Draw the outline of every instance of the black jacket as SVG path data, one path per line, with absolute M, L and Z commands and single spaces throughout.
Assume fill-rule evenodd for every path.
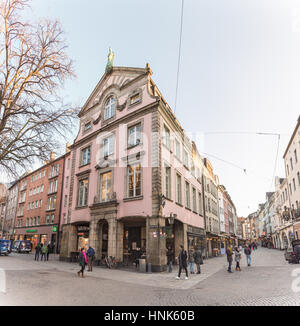
M 199 263 L 203 262 L 202 254 L 200 250 L 196 250 L 194 254 L 194 259 L 196 264 L 201 264 Z
M 246 255 L 251 255 L 251 249 L 249 247 L 245 247 L 244 252 Z
M 187 267 L 187 253 L 183 248 L 180 252 L 179 257 L 178 255 L 179 266 L 182 267 Z

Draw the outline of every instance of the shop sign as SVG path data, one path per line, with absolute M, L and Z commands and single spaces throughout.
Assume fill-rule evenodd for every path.
M 199 228 L 191 226 L 188 226 L 187 228 L 187 232 L 190 233 L 196 234 L 198 235 L 205 236 L 205 234 L 204 229 Z
M 52 232 L 57 232 L 57 226 L 53 226 L 52 228 Z
M 89 230 L 89 226 L 78 226 L 77 228 L 78 232 L 88 232 Z
M 35 233 L 38 231 L 35 229 L 30 229 L 26 230 L 26 233 Z

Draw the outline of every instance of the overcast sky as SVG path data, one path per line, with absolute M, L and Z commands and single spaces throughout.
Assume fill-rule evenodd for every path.
M 237 208 L 239 216 L 245 216 L 257 209 L 258 204 L 265 201 L 265 192 L 270 191 L 276 154 L 277 136 L 258 136 L 255 132 L 282 133 L 276 174 L 284 177 L 283 153 L 296 124 L 300 109 L 300 1 L 282 0 L 185 0 L 178 100 L 176 114 L 186 132 L 206 133 L 204 142 L 199 149 L 200 153 L 208 153 L 216 174 L 229 192 Z M 83 105 L 104 72 L 110 45 L 115 53 L 114 65 L 119 66 L 144 67 L 148 61 L 153 72 L 152 77 L 170 106 L 174 109 L 181 9 L 181 0 L 106 0 L 33 0 L 30 15 L 34 20 L 40 17 L 59 18 L 66 33 L 70 56 L 74 59 L 77 79 L 67 83 L 63 93 L 73 102 Z M 232 162 L 233 166 L 221 160 Z M 248 170 L 246 174 L 239 167 Z

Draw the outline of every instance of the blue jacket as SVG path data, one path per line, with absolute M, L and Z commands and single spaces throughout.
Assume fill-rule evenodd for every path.
M 87 255 L 91 257 L 92 257 L 96 254 L 95 253 L 94 249 L 90 247 L 87 251 Z

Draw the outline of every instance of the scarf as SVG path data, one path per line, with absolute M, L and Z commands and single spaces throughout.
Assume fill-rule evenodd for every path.
M 85 263 L 87 263 L 87 259 L 86 254 L 83 250 L 84 260 L 85 258 Z

